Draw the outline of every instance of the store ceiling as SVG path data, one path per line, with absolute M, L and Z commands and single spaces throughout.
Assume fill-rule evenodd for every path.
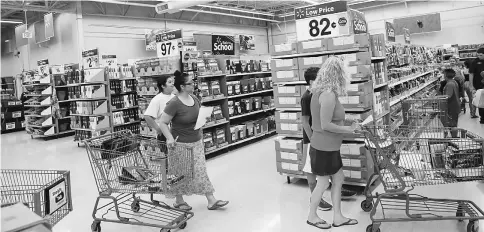
M 296 1 L 274 0 L 234 0 L 230 1 L 227 0 L 223 1 L 213 1 L 203 4 L 197 4 L 195 0 L 193 5 L 179 9 L 182 12 L 193 12 L 197 14 L 204 14 L 220 16 L 220 15 L 257 20 L 273 23 L 283 22 L 293 19 L 293 14 L 294 8 L 331 1 L 329 0 L 300 0 Z M 74 12 L 74 8 L 75 1 L 55 1 L 47 0 L 37 1 L 19 0 L 15 1 L 11 0 L 1 0 L 1 17 L 2 21 L 9 20 L 20 21 L 24 21 L 26 10 L 29 23 L 41 17 L 46 12 L 55 12 L 59 13 L 66 12 Z M 140 1 L 116 0 L 91 0 L 90 2 L 94 4 L 101 9 L 106 8 L 106 5 L 116 5 L 120 8 L 124 9 L 128 6 L 149 8 L 153 11 L 156 4 L 162 3 L 167 1 L 150 0 Z M 372 7 L 377 7 L 382 5 L 406 2 L 405 0 L 394 0 L 390 1 L 374 0 L 347 0 L 352 8 L 358 9 Z M 121 11 L 121 15 L 126 15 L 129 8 L 125 12 Z M 2 27 L 6 24 L 2 23 Z

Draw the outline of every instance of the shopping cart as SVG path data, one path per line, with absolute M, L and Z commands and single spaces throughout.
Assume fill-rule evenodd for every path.
M 53 226 L 72 211 L 71 184 L 69 171 L 39 170 L 23 170 L 1 169 L 1 203 L 3 208 L 20 202 L 29 208 L 34 212 L 45 219 Z
M 467 227 L 468 232 L 479 232 L 478 220 L 484 219 L 484 213 L 473 201 L 450 199 L 435 199 L 409 193 L 417 186 L 435 185 L 471 181 L 484 180 L 484 140 L 478 136 L 464 129 L 420 127 L 404 127 L 392 130 L 387 126 L 366 126 L 364 130 L 366 146 L 370 151 L 377 172 L 369 178 L 378 177 L 383 186 L 385 193 L 372 195 L 369 184 L 365 189 L 366 199 L 360 204 L 363 210 L 370 213 L 372 224 L 367 227 L 366 232 L 379 232 L 381 223 L 386 222 L 397 222 L 443 220 L 469 220 Z M 451 130 L 458 132 L 453 136 L 449 135 Z M 379 211 L 378 217 L 374 216 Z
M 431 127 L 435 128 L 442 127 L 448 124 L 449 119 L 448 112 L 448 96 L 433 96 L 417 99 L 412 99 L 404 100 L 402 103 L 403 125 L 409 127 Z
M 154 139 L 132 134 L 128 131 L 121 131 L 86 140 L 85 144 L 99 193 L 93 212 L 94 221 L 91 226 L 93 232 L 101 232 L 101 221 L 161 228 L 162 232 L 177 228 L 185 228 L 189 219 L 193 217 L 193 213 L 173 208 L 162 202 L 154 200 L 153 194 L 165 194 L 174 193 L 178 189 L 193 179 L 193 152 L 191 148 L 178 145 L 170 149 L 164 143 Z M 135 194 L 150 194 L 150 200 L 143 200 Z M 109 202 L 101 205 L 100 200 Z M 100 218 L 97 213 L 101 214 Z

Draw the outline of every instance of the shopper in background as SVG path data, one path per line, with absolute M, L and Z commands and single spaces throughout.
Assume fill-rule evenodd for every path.
M 305 164 L 302 171 L 306 174 L 311 194 L 315 188 L 317 183 L 316 176 L 311 171 L 311 166 L 309 154 L 309 147 L 310 139 L 309 139 L 312 135 L 312 131 L 311 127 L 312 123 L 311 110 L 311 99 L 312 95 L 309 89 L 306 90 L 301 98 L 301 110 L 302 114 L 301 116 L 303 128 L 303 154 L 306 154 Z M 315 67 L 311 67 L 305 71 L 304 76 L 307 83 L 310 87 L 317 75 L 320 68 Z M 326 201 L 325 202 L 324 195 L 319 204 L 319 208 L 325 211 L 331 210 L 333 206 Z M 346 198 L 349 197 L 355 196 L 356 192 L 342 188 L 342 197 Z
M 463 73 L 465 81 L 464 84 L 464 91 L 466 94 L 468 98 L 468 103 L 470 111 L 470 114 L 471 118 L 475 118 L 479 117 L 476 114 L 476 108 L 472 103 L 473 101 L 472 84 L 469 79 L 470 60 L 466 60 L 464 63 L 464 66 Z
M 448 95 L 448 106 L 447 104 L 448 112 L 448 119 L 447 127 L 456 128 L 458 125 L 458 119 L 460 111 L 460 96 L 459 87 L 458 83 L 454 79 L 456 75 L 455 70 L 449 68 L 444 70 L 444 76 L 446 79 L 446 84 L 444 88 L 444 95 Z M 457 131 L 452 130 L 451 135 L 456 138 L 457 135 Z
M 484 47 L 482 47 L 477 50 L 477 58 L 472 61 L 469 71 L 469 78 L 471 83 L 473 87 L 473 92 L 474 94 L 476 90 L 480 89 L 484 89 Z M 480 118 L 480 123 L 484 125 L 484 108 L 479 108 L 478 110 Z
M 205 195 L 208 202 L 208 210 L 214 210 L 226 206 L 229 202 L 216 199 L 213 194 L 215 190 L 210 181 L 206 169 L 206 163 L 201 129 L 194 130 L 201 105 L 199 99 L 193 95 L 194 87 L 194 81 L 187 74 L 176 71 L 175 76 L 174 85 L 178 92 L 178 95 L 172 98 L 168 103 L 164 110 L 162 117 L 161 130 L 166 138 L 168 147 L 175 147 L 175 142 L 181 146 L 193 148 L 194 161 L 193 180 L 175 190 L 175 195 L 176 201 L 173 207 L 183 210 L 191 210 L 192 208 L 183 200 L 183 195 Z M 171 131 L 168 125 L 171 123 Z M 166 197 L 173 197 L 171 194 Z
M 163 134 L 160 127 L 161 123 L 162 114 L 166 105 L 175 95 L 173 94 L 174 90 L 174 77 L 163 76 L 158 79 L 157 84 L 160 93 L 156 95 L 151 101 L 144 114 L 144 117 L 149 127 L 154 129 L 157 133 L 157 139 L 161 141 L 166 142 L 166 138 Z M 166 148 L 162 148 L 163 152 L 166 152 Z
M 312 132 L 309 151 L 311 163 L 311 169 L 313 174 L 317 175 L 317 184 L 311 196 L 310 208 L 307 223 L 321 229 L 328 229 L 332 227 L 329 224 L 318 216 L 317 211 L 318 206 L 324 192 L 329 187 L 329 178 L 332 177 L 332 185 L 331 194 L 334 211 L 333 222 L 332 226 L 335 227 L 358 224 L 357 220 L 348 218 L 343 215 L 341 209 L 341 190 L 344 179 L 342 159 L 340 153 L 341 145 L 345 134 L 352 134 L 357 132 L 361 128 L 357 123 L 350 126 L 344 126 L 345 115 L 345 111 L 337 97 L 346 95 L 346 74 L 344 62 L 335 56 L 331 56 L 324 63 L 311 87 L 312 98 L 311 99 Z

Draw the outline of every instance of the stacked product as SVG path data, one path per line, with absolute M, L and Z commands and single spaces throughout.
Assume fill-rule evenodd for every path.
M 483 47 L 484 47 L 484 43 L 482 44 L 475 44 L 463 45 L 459 45 L 459 55 L 461 59 L 469 59 L 476 58 L 477 56 L 477 49 Z
M 229 75 L 230 74 L 252 73 L 259 72 L 266 72 L 270 71 L 269 61 L 263 60 L 251 59 L 243 57 L 237 57 L 239 58 L 235 58 L 227 59 L 225 61 L 225 74 Z
M 1 131 L 2 133 L 10 131 L 15 131 L 20 130 L 25 128 L 25 124 L 24 109 L 21 101 L 16 98 L 12 96 L 2 94 L 1 99 Z

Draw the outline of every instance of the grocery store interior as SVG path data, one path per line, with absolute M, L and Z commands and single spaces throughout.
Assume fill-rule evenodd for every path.
M 449 0 L 445 1 L 377 0 L 221 1 L 154 0 L 24 1 L 1 1 L 1 199 L 2 231 L 59 232 L 170 231 L 223 232 L 227 231 L 282 232 L 296 231 L 371 232 L 484 232 L 484 86 L 484 1 Z M 311 198 L 319 199 L 317 188 L 311 195 L 308 179 L 319 166 L 308 154 L 302 133 L 308 128 L 321 132 L 342 140 L 337 162 L 330 160 L 344 177 L 342 191 L 331 194 L 334 184 L 323 195 L 323 200 L 332 205 L 330 210 L 318 204 L 316 214 L 327 223 L 311 220 Z M 322 108 L 323 100 L 312 100 L 309 108 L 303 98 L 319 83 L 331 84 L 325 68 L 335 55 L 344 67 L 345 93 L 337 93 L 336 101 L 345 109 L 345 119 L 331 124 L 343 128 L 360 127 L 355 133 L 341 135 L 324 129 L 321 122 L 315 123 L 313 104 Z M 347 221 L 333 221 L 338 202 Z M 171 196 L 183 192 L 185 205 Z M 313 68 L 322 68 L 311 77 Z M 316 79 L 311 87 L 307 78 Z

